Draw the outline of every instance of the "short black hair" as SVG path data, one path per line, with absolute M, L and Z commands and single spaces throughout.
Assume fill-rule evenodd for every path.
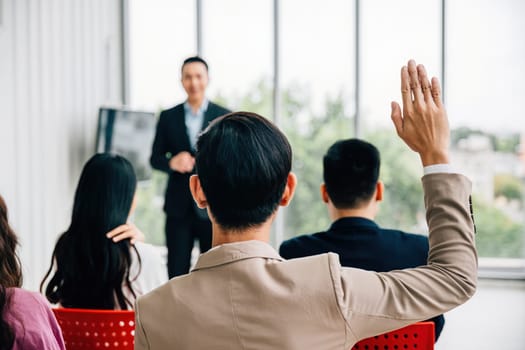
M 376 147 L 369 143 L 358 139 L 347 139 L 338 141 L 329 148 L 323 159 L 323 175 L 326 188 L 328 194 L 335 207 L 339 209 L 346 209 L 359 207 L 364 202 L 370 200 L 374 193 L 379 176 L 380 166 L 380 154 Z
M 185 65 L 192 63 L 196 63 L 195 62 L 204 64 L 207 72 L 208 70 L 208 65 L 205 60 L 198 56 L 193 56 L 185 59 L 181 67 L 181 73 Z
M 265 222 L 276 210 L 283 194 L 292 163 L 292 149 L 285 135 L 271 122 L 258 114 L 247 112 L 235 112 L 215 119 L 200 136 L 197 143 L 196 169 L 212 215 L 220 226 L 228 229 L 239 230 L 256 226 Z

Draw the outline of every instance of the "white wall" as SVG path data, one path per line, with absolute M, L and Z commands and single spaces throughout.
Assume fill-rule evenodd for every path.
M 7 202 L 12 223 L 21 240 L 20 256 L 24 267 L 25 288 L 35 289 L 47 268 L 57 235 L 67 228 L 74 190 L 82 165 L 93 152 L 98 108 L 102 104 L 119 104 L 121 100 L 121 61 L 120 0 L 0 0 L 0 192 Z

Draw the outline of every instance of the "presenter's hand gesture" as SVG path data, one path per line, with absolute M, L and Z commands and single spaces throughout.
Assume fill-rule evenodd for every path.
M 170 159 L 169 164 L 170 168 L 175 171 L 182 173 L 188 173 L 192 172 L 195 165 L 195 159 L 190 153 L 186 151 L 182 151 L 177 154 Z
M 429 81 L 425 67 L 417 64 L 414 60 L 410 60 L 407 66 L 403 66 L 401 70 L 401 88 L 403 109 L 395 102 L 391 103 L 392 112 L 391 117 L 400 138 L 413 150 L 419 154 L 424 166 L 435 164 L 445 164 L 449 162 L 448 152 L 450 133 L 446 110 L 442 102 L 441 90 L 438 79 L 434 77 Z

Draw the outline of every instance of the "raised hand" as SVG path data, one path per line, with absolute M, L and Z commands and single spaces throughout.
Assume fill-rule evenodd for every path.
M 391 117 L 400 138 L 413 150 L 419 154 L 424 166 L 435 164 L 445 164 L 449 162 L 448 155 L 450 132 L 446 111 L 441 99 L 441 90 L 438 79 L 434 77 L 429 81 L 425 67 L 417 64 L 414 60 L 410 60 L 407 66 L 403 66 L 401 70 L 401 87 L 403 110 L 396 101 L 391 103 L 392 112 Z

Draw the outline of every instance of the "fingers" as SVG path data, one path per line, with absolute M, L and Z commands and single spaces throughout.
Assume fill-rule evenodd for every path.
M 410 78 L 408 72 L 407 66 L 403 66 L 401 70 L 401 90 L 403 106 L 406 110 L 411 110 L 412 108 L 412 98 L 410 88 Z
M 106 234 L 106 237 L 110 239 L 120 235 L 123 232 L 130 229 L 130 227 L 128 224 L 124 224 L 115 228 Z
M 432 102 L 431 85 L 427 75 L 426 68 L 421 64 L 417 66 L 418 75 L 419 77 L 419 81 L 424 97 L 424 99 L 427 104 Z
M 182 173 L 186 173 L 190 172 L 194 169 L 195 163 L 195 159 L 189 152 L 185 151 L 179 153 L 170 160 L 170 166 L 172 169 Z
M 195 158 L 188 152 L 181 152 L 181 166 L 184 172 L 190 172 L 193 170 L 195 163 Z
M 422 104 L 424 100 L 424 96 L 422 91 L 418 74 L 418 70 L 416 64 L 414 60 L 409 60 L 408 65 L 408 72 L 410 79 L 410 89 L 414 99 L 415 104 Z
M 432 98 L 437 107 L 441 106 L 442 103 L 441 98 L 442 100 L 441 93 L 441 89 L 439 81 L 436 77 L 433 77 L 432 79 L 431 92 Z
M 140 240 L 142 234 L 131 224 L 123 224 L 112 230 L 106 234 L 107 239 L 112 239 L 113 242 L 116 243 L 129 238 L 132 245 L 136 240 Z
M 401 111 L 399 104 L 395 102 L 391 102 L 391 118 L 396 129 L 398 135 L 401 136 L 403 129 L 403 121 Z

